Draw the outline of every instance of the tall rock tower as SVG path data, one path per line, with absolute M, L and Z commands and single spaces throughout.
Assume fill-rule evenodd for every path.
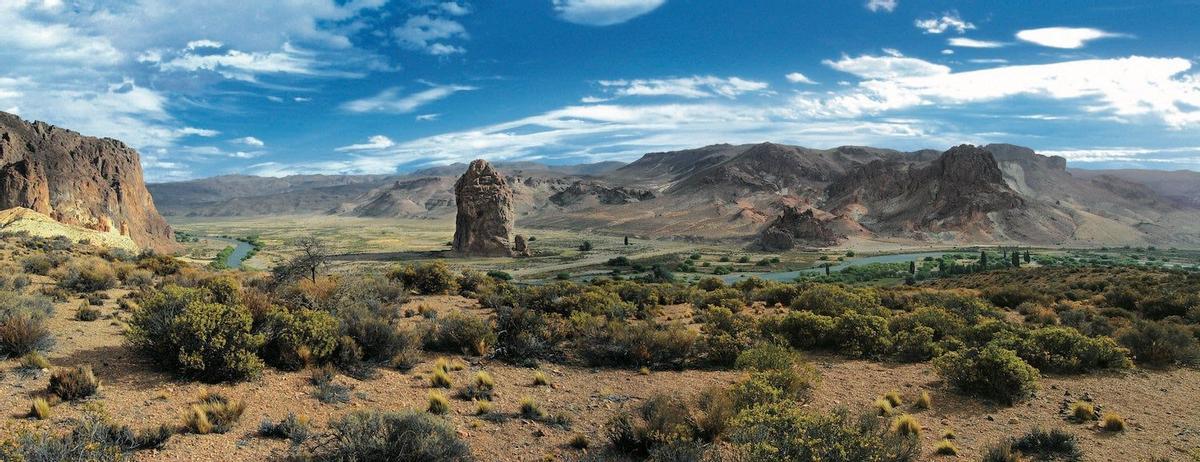
M 457 209 L 456 225 L 453 243 L 453 250 L 461 256 L 481 256 L 492 257 L 512 255 L 512 234 L 515 218 L 513 193 L 506 181 L 487 161 L 479 159 L 471 162 L 467 170 L 458 180 L 455 185 Z

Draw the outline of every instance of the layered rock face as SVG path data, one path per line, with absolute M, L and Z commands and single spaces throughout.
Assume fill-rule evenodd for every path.
M 512 255 L 512 232 L 515 219 L 513 192 L 505 180 L 486 160 L 473 160 L 467 170 L 458 180 L 455 185 L 455 201 L 457 205 L 456 227 L 453 242 L 453 251 L 464 256 L 482 256 L 491 257 Z
M 801 211 L 795 207 L 787 207 L 783 214 L 764 229 L 759 235 L 758 243 L 762 249 L 770 251 L 778 251 L 789 250 L 799 246 L 834 246 L 844 237 L 835 232 L 826 222 L 816 217 L 811 209 Z
M 41 122 L 28 123 L 14 115 L 0 112 L 0 208 L 25 207 L 51 216 L 59 222 L 99 231 L 126 234 L 141 247 L 170 252 L 176 248 L 171 228 L 159 214 L 144 183 L 139 157 L 136 151 L 115 140 L 90 137 Z

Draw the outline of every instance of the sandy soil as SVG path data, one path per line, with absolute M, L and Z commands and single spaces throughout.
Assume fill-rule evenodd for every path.
M 1136 371 L 1127 373 L 1044 378 L 1038 398 L 1008 409 L 952 394 L 936 377 L 928 364 L 902 365 L 842 359 L 826 355 L 810 356 L 824 378 L 808 408 L 829 409 L 839 406 L 866 408 L 880 395 L 896 388 L 910 401 L 922 390 L 930 391 L 935 407 L 915 414 L 925 428 L 922 437 L 928 459 L 944 459 L 930 453 L 943 428 L 955 429 L 963 460 L 974 460 L 989 443 L 1036 426 L 1067 429 L 1080 436 L 1087 461 L 1133 461 L 1155 456 L 1184 460 L 1186 452 L 1200 445 L 1200 370 Z M 424 375 L 430 371 L 434 355 L 408 373 L 381 369 L 379 377 L 364 382 L 340 375 L 337 380 L 353 387 L 349 404 L 321 404 L 312 394 L 307 372 L 284 372 L 268 369 L 260 379 L 246 383 L 211 385 L 179 381 L 153 367 L 123 343 L 121 316 L 114 301 L 124 292 L 114 289 L 102 309 L 106 317 L 89 323 L 71 319 L 79 299 L 60 304 L 51 326 L 59 341 L 48 357 L 57 366 L 91 364 L 104 384 L 100 395 L 87 401 L 101 403 L 120 422 L 139 426 L 180 422 L 180 415 L 205 387 L 246 402 L 249 408 L 234 430 L 224 435 L 178 435 L 162 450 L 135 453 L 138 461 L 236 461 L 267 460 L 286 453 L 286 442 L 260 438 L 254 434 L 262 418 L 281 419 L 291 411 L 309 416 L 319 428 L 332 419 L 356 409 L 425 409 L 429 387 Z M 740 373 L 729 371 L 655 371 L 645 376 L 630 370 L 595 369 L 549 364 L 542 366 L 553 386 L 533 387 L 532 369 L 462 357 L 468 367 L 452 373 L 456 390 L 478 370 L 486 370 L 497 380 L 495 410 L 512 418 L 497 423 L 475 417 L 473 403 L 451 397 L 453 411 L 448 417 L 481 461 L 528 461 L 566 458 L 576 452 L 566 445 L 575 432 L 586 434 L 598 447 L 603 424 L 617 411 L 636 409 L 640 402 L 655 393 L 694 394 L 709 386 L 733 383 Z M 31 396 L 45 389 L 49 375 L 24 377 L 14 372 L 16 360 L 0 361 L 0 409 L 7 411 L 0 433 L 14 432 L 19 428 L 62 427 L 66 419 L 79 416 L 86 402 L 57 405 L 50 421 L 24 420 Z M 1060 414 L 1061 403 L 1087 393 L 1104 410 L 1125 415 L 1131 429 L 1121 434 L 1103 434 L 1090 425 L 1067 423 Z M 518 402 L 525 395 L 536 399 L 548 413 L 569 415 L 573 424 L 569 430 L 517 417 Z M 458 309 L 479 310 L 473 302 L 457 297 L 418 297 L 409 303 L 439 310 Z M 686 318 L 680 306 L 667 310 L 674 319 Z

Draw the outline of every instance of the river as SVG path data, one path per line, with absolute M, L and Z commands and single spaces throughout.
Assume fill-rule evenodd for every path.
M 208 237 L 210 239 L 227 243 L 234 246 L 234 250 L 228 257 L 226 262 L 227 268 L 236 269 L 241 267 L 243 260 L 253 248 L 253 246 L 245 242 L 233 239 L 217 237 Z

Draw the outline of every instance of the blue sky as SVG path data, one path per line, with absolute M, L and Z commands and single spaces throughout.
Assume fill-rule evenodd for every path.
M 821 148 L 852 144 L 908 149 L 944 148 L 961 143 L 1011 142 L 1067 157 L 1074 168 L 1200 169 L 1200 1 L 1045 1 L 967 2 L 899 0 L 810 1 L 604 0 L 263 0 L 5 0 L 0 3 L 0 110 L 129 143 L 140 150 L 148 181 L 162 181 L 225 174 L 386 173 L 477 158 L 568 163 L 635 159 L 644 153 L 717 143 L 778 142 Z

